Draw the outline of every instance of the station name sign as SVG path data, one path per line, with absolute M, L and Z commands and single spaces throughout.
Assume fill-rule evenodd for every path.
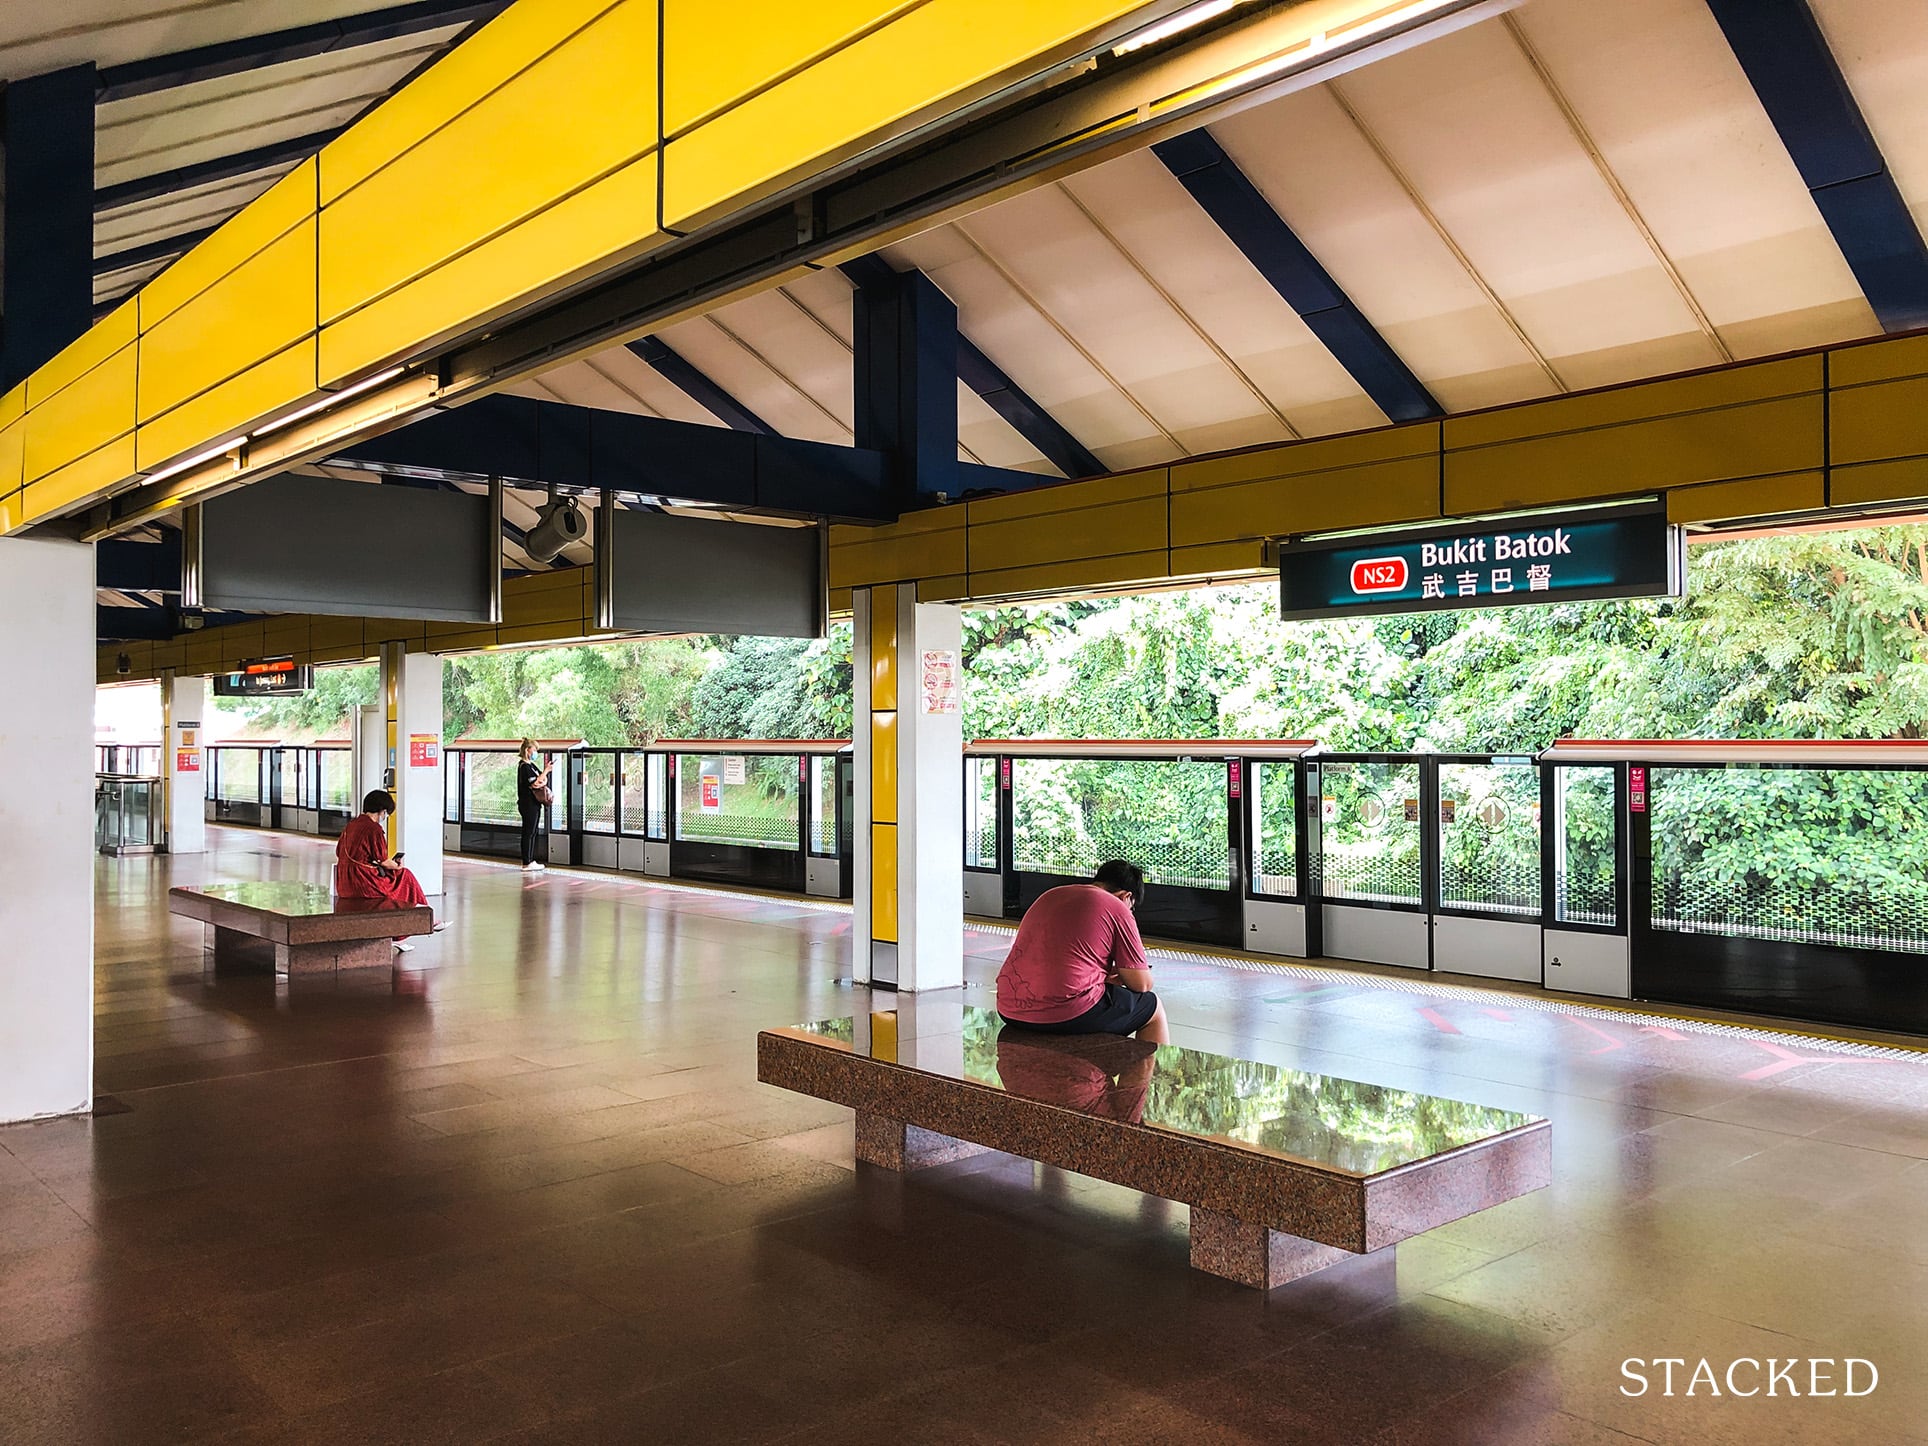
M 1662 504 L 1638 504 L 1488 521 L 1466 526 L 1432 526 L 1371 536 L 1288 542 L 1279 549 L 1283 618 L 1308 619 L 1643 596 L 1680 596 L 1684 589 L 1684 538 L 1680 528 L 1668 524 Z
M 246 661 L 239 671 L 215 676 L 213 693 L 220 697 L 249 697 L 299 695 L 313 688 L 313 670 L 311 666 L 295 664 L 290 657 Z

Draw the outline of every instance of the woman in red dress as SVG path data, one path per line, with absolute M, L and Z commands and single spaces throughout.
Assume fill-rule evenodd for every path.
M 389 854 L 385 820 L 395 807 L 394 797 L 385 790 L 373 790 L 364 797 L 362 813 L 349 821 L 337 843 L 336 893 L 339 898 L 376 900 L 378 907 L 411 908 L 425 904 L 427 899 L 415 875 Z M 404 951 L 413 948 L 404 939 L 396 939 L 396 949 Z M 436 933 L 446 928 L 448 923 L 442 919 L 433 925 Z

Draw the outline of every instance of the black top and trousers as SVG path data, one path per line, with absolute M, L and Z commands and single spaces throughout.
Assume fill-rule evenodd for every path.
M 539 765 L 532 761 L 520 761 L 517 773 L 517 801 L 521 824 L 521 853 L 524 866 L 537 860 L 537 837 L 544 807 L 536 798 L 534 790 L 542 771 Z

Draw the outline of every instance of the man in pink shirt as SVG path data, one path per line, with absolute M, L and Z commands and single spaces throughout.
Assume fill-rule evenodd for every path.
M 1157 1045 L 1168 1041 L 1166 1020 L 1156 994 L 1150 991 L 1151 973 L 1133 913 L 1145 887 L 1142 869 L 1115 859 L 1101 865 L 1091 883 L 1061 886 L 1044 892 L 1027 911 L 997 981 L 998 1010 L 1008 1028 L 1047 1033 L 1132 1035 Z

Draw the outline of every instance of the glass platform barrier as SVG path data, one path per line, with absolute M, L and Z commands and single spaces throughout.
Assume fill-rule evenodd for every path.
M 641 748 L 608 748 L 566 743 L 542 743 L 538 757 L 550 767 L 554 798 L 546 811 L 547 859 L 669 878 L 751 886 L 837 898 L 850 895 L 853 779 L 851 749 L 845 740 L 666 740 Z M 515 799 L 516 744 L 467 742 L 445 749 L 445 825 L 448 848 L 465 853 L 519 857 L 520 822 Z
M 1088 879 L 1098 862 L 1124 858 L 1143 867 L 1151 886 L 1138 912 L 1147 935 L 1299 956 L 1315 951 L 1306 908 L 1309 886 L 1300 768 L 1317 744 L 1306 740 L 1105 741 L 1024 739 L 976 741 L 965 748 L 965 907 L 971 915 L 1016 918 L 1048 887 Z
M 163 841 L 163 781 L 160 777 L 107 774 L 96 777 L 95 840 L 98 853 L 113 856 L 149 853 L 159 850 Z

